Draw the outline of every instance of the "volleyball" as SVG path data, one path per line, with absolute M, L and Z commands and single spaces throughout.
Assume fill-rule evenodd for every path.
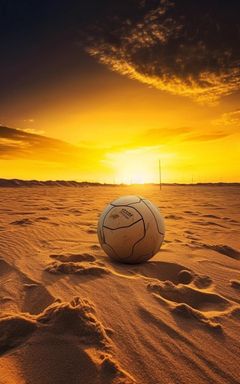
M 164 239 L 165 230 L 164 221 L 159 209 L 147 199 L 133 195 L 129 195 L 118 198 L 109 204 L 104 210 L 100 216 L 98 223 L 98 236 L 99 242 L 102 248 L 109 257 L 118 261 L 131 264 L 140 263 L 149 260 L 159 251 Z

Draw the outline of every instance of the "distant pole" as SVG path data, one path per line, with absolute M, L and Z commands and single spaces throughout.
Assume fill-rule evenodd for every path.
M 162 188 L 162 182 L 161 167 L 161 161 L 159 158 L 159 185 L 160 191 Z

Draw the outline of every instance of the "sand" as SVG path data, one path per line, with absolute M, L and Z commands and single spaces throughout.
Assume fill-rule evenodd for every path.
M 165 186 L 161 191 L 155 186 L 103 187 L 94 186 L 76 187 L 33 186 L 29 187 L 0 188 L 0 384 L 96 384 L 117 384 L 222 383 L 236 384 L 240 382 L 239 360 L 240 350 L 240 188 L 235 186 Z M 123 265 L 109 260 L 99 246 L 96 233 L 98 216 L 108 202 L 122 195 L 128 194 L 143 195 L 158 206 L 165 218 L 166 228 L 166 237 L 161 251 L 150 261 L 140 265 Z

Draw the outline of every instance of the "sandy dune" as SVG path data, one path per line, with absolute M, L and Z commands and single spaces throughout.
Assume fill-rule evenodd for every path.
M 240 382 L 239 364 L 240 346 L 240 240 L 240 187 L 234 186 L 205 187 L 165 186 L 161 192 L 155 186 L 107 187 L 87 186 L 83 188 L 38 186 L 30 188 L 0 188 L 0 384 L 78 384 L 123 384 L 138 383 L 142 384 L 197 383 L 236 384 Z M 129 194 L 143 195 L 159 206 L 165 218 L 166 236 L 162 250 L 149 262 L 137 265 L 122 265 L 109 260 L 98 245 L 96 230 L 98 216 L 107 203 L 120 196 Z

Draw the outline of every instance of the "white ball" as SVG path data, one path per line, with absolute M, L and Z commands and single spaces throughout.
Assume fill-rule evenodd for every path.
M 98 236 L 101 247 L 109 257 L 124 263 L 138 263 L 143 262 L 153 257 L 159 250 L 162 244 L 164 238 L 165 230 L 163 218 L 157 207 L 148 200 L 138 196 L 131 195 L 129 196 L 124 196 L 110 203 L 104 210 L 99 218 L 98 227 Z

